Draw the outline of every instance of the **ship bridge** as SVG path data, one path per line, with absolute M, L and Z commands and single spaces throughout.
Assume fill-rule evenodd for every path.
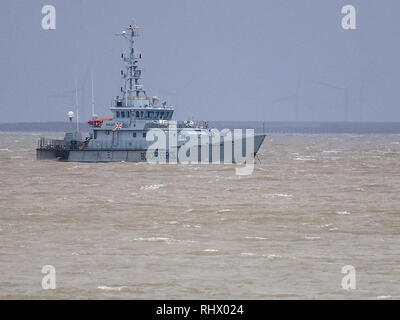
M 154 107 L 149 106 L 147 107 L 141 107 L 137 108 L 133 107 L 112 107 L 111 110 L 113 113 L 113 118 L 116 120 L 125 120 L 129 119 L 138 120 L 171 120 L 173 115 L 174 109 L 169 107 L 170 108 Z

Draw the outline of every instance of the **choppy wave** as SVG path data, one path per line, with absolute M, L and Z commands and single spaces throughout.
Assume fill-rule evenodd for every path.
M 102 290 L 115 291 L 119 291 L 129 288 L 126 286 L 113 286 L 115 287 L 109 286 L 99 286 L 96 288 Z
M 171 239 L 166 237 L 148 237 L 146 238 L 140 237 L 138 238 L 134 238 L 133 241 L 160 241 L 164 242 L 167 241 L 171 241 Z
M 142 186 L 141 185 L 140 190 L 144 190 L 151 191 L 159 189 L 165 186 L 164 184 L 155 184 L 153 185 Z
M 149 165 L 145 163 L 72 163 L 35 160 L 36 136 L 26 135 L 13 136 L 0 134 L 0 147 L 10 151 L 0 151 L 0 221 L 1 247 L 0 272 L 1 282 L 0 299 L 11 296 L 20 299 L 26 298 L 26 292 L 33 292 L 32 299 L 45 296 L 38 282 L 41 264 L 51 264 L 56 267 L 60 290 L 54 290 L 51 297 L 71 299 L 77 298 L 100 299 L 111 297 L 139 299 L 161 299 L 170 297 L 178 299 L 203 299 L 211 296 L 216 299 L 271 299 L 283 297 L 285 291 L 297 298 L 349 298 L 349 293 L 341 289 L 341 266 L 351 264 L 363 274 L 362 288 L 351 292 L 351 298 L 388 299 L 399 297 L 398 278 L 399 273 L 398 250 L 400 243 L 397 230 L 400 204 L 399 163 L 395 157 L 384 156 L 386 151 L 398 152 L 399 136 L 317 136 L 275 135 L 273 141 L 266 141 L 259 153 L 260 159 L 251 175 L 240 177 L 235 175 L 234 165 L 224 166 Z M 323 292 L 320 283 L 309 279 L 324 279 Z M 379 268 L 379 280 L 374 276 Z M 332 151 L 340 151 L 340 158 Z
M 246 236 L 245 239 L 252 240 L 266 240 L 268 239 L 264 237 L 252 236 Z
M 307 240 L 318 240 L 322 238 L 318 236 L 317 236 L 305 236 L 304 239 Z
M 202 251 L 207 252 L 219 252 L 219 250 L 215 249 L 205 249 Z
M 225 213 L 230 212 L 233 210 L 229 209 L 221 209 L 216 212 L 218 213 Z
M 273 198 L 292 198 L 293 196 L 294 195 L 283 193 L 276 193 L 269 195 Z
M 352 213 L 348 211 L 337 211 L 336 214 L 341 215 L 349 215 Z

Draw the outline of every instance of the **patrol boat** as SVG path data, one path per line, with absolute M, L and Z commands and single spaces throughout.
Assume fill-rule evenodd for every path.
M 89 123 L 89 135 L 84 138 L 78 128 L 74 130 L 72 124 L 73 112 L 69 111 L 70 128 L 65 134 L 64 139 L 57 140 L 41 137 L 36 150 L 38 160 L 51 159 L 80 162 L 101 162 L 124 161 L 139 162 L 152 160 L 158 162 L 183 162 L 188 160 L 187 154 L 191 154 L 191 162 L 214 162 L 235 163 L 248 161 L 248 151 L 255 156 L 265 138 L 265 134 L 245 134 L 235 135 L 226 130 L 219 134 L 216 129 L 210 129 L 207 121 L 172 121 L 174 107 L 168 105 L 155 96 L 149 97 L 140 81 L 142 72 L 138 65 L 141 55 L 137 53 L 134 47 L 135 39 L 138 35 L 138 26 L 133 24 L 121 32 L 120 36 L 128 41 L 129 47 L 120 55 L 125 69 L 120 72 L 124 84 L 121 88 L 121 95 L 112 100 L 110 109 L 113 117 L 107 118 L 97 118 L 94 114 Z M 154 137 L 154 130 L 158 130 L 166 141 L 161 147 L 153 148 L 155 139 L 149 139 L 148 132 Z M 184 154 L 184 160 L 178 156 Z M 198 142 L 197 146 L 193 141 Z

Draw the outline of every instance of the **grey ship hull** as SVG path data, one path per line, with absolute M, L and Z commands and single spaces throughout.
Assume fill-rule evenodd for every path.
M 102 149 L 92 149 L 62 150 L 43 148 L 37 148 L 37 160 L 57 160 L 75 162 L 150 162 L 154 159 L 147 159 L 146 154 L 147 149 L 120 149 L 116 148 Z M 210 146 L 209 151 L 209 157 L 206 158 L 201 156 L 201 146 L 199 146 L 198 157 L 198 163 L 212 163 L 213 157 L 212 152 L 219 149 L 219 157 L 221 162 L 225 162 L 224 155 L 224 145 L 222 142 L 219 147 L 220 148 L 214 149 Z M 254 155 L 257 153 L 265 138 L 264 134 L 254 136 Z M 169 162 L 170 158 L 173 159 L 173 155 L 170 156 L 168 153 L 163 150 L 159 150 L 159 159 L 162 161 Z M 242 140 L 242 153 L 245 154 L 245 144 Z M 234 155 L 232 150 L 232 159 L 235 159 Z M 233 142 L 233 151 L 235 144 L 235 139 Z

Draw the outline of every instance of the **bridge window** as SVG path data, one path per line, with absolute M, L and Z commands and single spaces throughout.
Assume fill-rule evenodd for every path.
M 126 117 L 129 118 L 130 116 L 130 111 L 126 111 Z
M 158 119 L 159 117 L 159 112 L 157 112 L 159 111 L 155 112 L 155 118 Z
M 143 132 L 143 138 L 146 138 L 146 132 Z
M 120 111 L 116 111 L 116 118 L 119 118 L 120 116 Z
M 125 118 L 125 112 L 123 111 L 121 111 L 121 118 Z
M 140 118 L 143 118 L 144 116 L 144 112 L 142 110 L 140 113 Z
M 160 119 L 163 119 L 164 115 L 164 111 L 161 111 L 160 114 Z
M 149 111 L 149 118 L 152 119 L 154 115 L 154 112 L 153 111 Z
M 133 132 L 132 136 L 135 138 L 136 138 L 136 132 Z
M 139 115 L 139 111 L 136 111 L 136 118 L 137 118 L 141 117 Z

